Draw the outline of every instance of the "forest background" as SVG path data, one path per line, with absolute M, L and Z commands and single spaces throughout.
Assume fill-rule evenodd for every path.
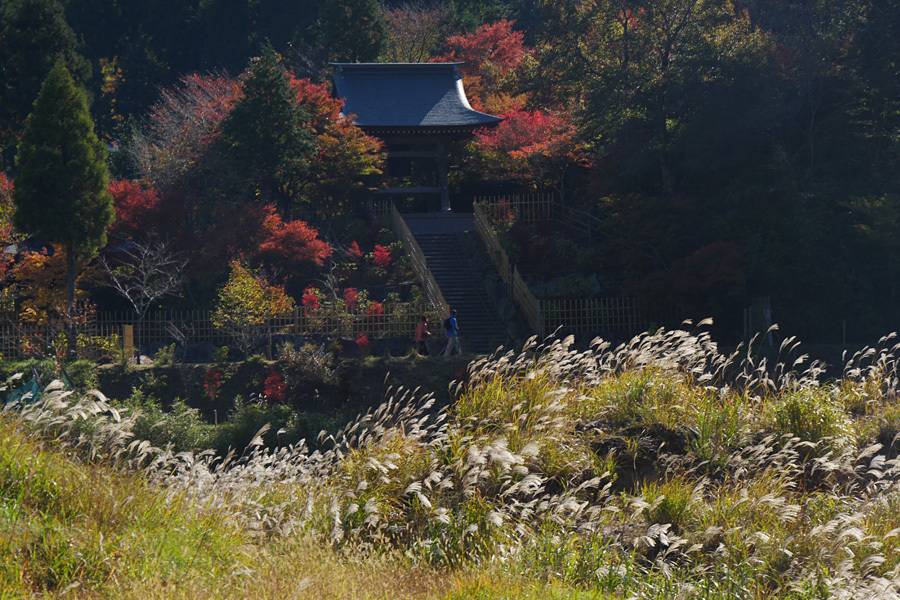
M 110 146 L 111 187 L 119 215 L 110 232 L 126 239 L 153 233 L 203 250 L 180 302 L 207 306 L 238 255 L 275 268 L 290 293 L 299 299 L 308 270 L 328 257 L 323 245 L 335 207 L 354 212 L 383 164 L 379 143 L 339 123 L 339 104 L 328 94 L 328 62 L 459 60 L 472 106 L 507 118 L 501 128 L 480 134 L 454 158 L 454 188 L 468 193 L 534 189 L 556 189 L 568 204 L 588 208 L 605 222 L 598 273 L 606 295 L 633 295 L 676 307 L 689 317 L 714 316 L 724 335 L 741 335 L 741 311 L 757 298 L 771 297 L 774 321 L 808 341 L 839 341 L 843 332 L 864 342 L 898 327 L 897 279 L 900 269 L 900 14 L 890 2 L 659 0 L 377 2 L 373 0 L 257 1 L 3 0 L 0 4 L 0 141 L 8 236 L 16 152 L 26 119 L 50 69 L 60 60 L 87 94 L 98 137 Z M 292 122 L 290 140 L 249 135 L 271 111 L 250 104 L 247 81 L 265 84 L 264 69 L 291 73 L 255 98 L 269 98 L 287 80 L 298 111 L 278 115 Z M 301 213 L 317 230 L 294 218 Z

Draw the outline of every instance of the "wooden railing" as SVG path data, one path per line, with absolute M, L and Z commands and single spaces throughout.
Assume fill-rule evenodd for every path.
M 659 324 L 644 317 L 639 309 L 636 299 L 632 297 L 610 297 L 600 298 L 546 299 L 541 301 L 541 308 L 545 323 L 550 325 L 549 330 L 561 326 L 568 332 L 576 333 L 583 332 L 598 332 L 602 331 L 634 333 L 654 328 Z M 544 331 L 544 335 L 549 335 L 550 331 Z
M 402 241 L 406 253 L 411 257 L 414 269 L 423 285 L 426 298 L 441 320 L 449 316 L 449 307 L 432 273 L 428 267 L 426 258 L 399 211 L 392 205 L 391 210 L 394 234 Z
M 540 303 L 532 293 L 520 275 L 517 268 L 511 264 L 508 255 L 503 249 L 494 233 L 490 222 L 482 205 L 474 204 L 474 217 L 476 229 L 484 243 L 490 256 L 502 279 L 509 289 L 511 296 L 523 312 L 533 331 L 542 333 L 543 329 Z
M 503 249 L 496 235 L 489 215 L 497 211 L 496 207 L 474 204 L 476 229 L 501 277 L 508 287 L 511 296 L 523 312 L 533 331 L 543 337 L 549 335 L 561 327 L 568 333 L 624 332 L 630 334 L 656 327 L 657 323 L 646 318 L 638 306 L 636 299 L 628 297 L 557 299 L 537 299 L 522 278 L 517 268 L 511 264 L 508 255 Z M 530 206 L 539 206 L 538 202 L 531 202 Z M 501 207 L 500 211 L 505 211 L 507 207 Z M 530 214 L 537 214 L 529 208 Z

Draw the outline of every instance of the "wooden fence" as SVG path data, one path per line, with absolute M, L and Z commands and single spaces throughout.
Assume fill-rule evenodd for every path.
M 475 197 L 475 205 L 481 205 L 489 219 L 496 222 L 511 221 L 532 224 L 542 221 L 548 221 L 565 227 L 590 239 L 597 235 L 601 220 L 588 212 L 565 205 L 556 200 L 556 194 L 537 192 L 524 194 L 509 194 Z
M 476 228 L 498 272 L 510 291 L 510 295 L 524 313 L 533 331 L 544 337 L 561 328 L 567 333 L 586 333 L 609 332 L 632 334 L 655 327 L 657 323 L 645 317 L 634 298 L 626 297 L 609 298 L 537 299 L 530 290 L 502 247 L 495 233 L 489 215 L 496 214 L 497 208 L 477 203 L 474 208 Z M 536 202 L 522 206 L 540 206 Z
M 319 308 L 311 310 L 297 306 L 291 312 L 277 317 L 262 325 L 253 328 L 253 335 L 263 338 L 280 335 L 294 336 L 316 334 L 354 339 L 361 335 L 371 338 L 412 337 L 418 319 L 427 307 L 420 303 L 384 303 L 382 314 L 370 314 L 367 308 L 356 310 L 326 304 Z M 134 325 L 134 345 L 141 346 L 177 343 L 184 344 L 211 343 L 215 345 L 235 345 L 235 336 L 212 325 L 211 310 L 195 310 L 185 311 L 169 310 L 150 312 L 138 327 L 132 312 L 99 312 L 79 328 L 79 333 L 95 338 L 101 338 L 120 343 L 125 325 Z M 19 322 L 12 314 L 0 319 L 0 352 L 5 359 L 23 357 L 23 346 L 26 340 L 53 340 L 62 332 L 58 329 Z

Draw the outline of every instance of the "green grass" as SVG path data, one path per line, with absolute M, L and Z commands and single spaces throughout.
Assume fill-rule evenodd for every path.
M 223 525 L 215 515 L 194 513 L 179 498 L 167 498 L 158 491 L 149 490 L 139 474 L 106 468 L 102 464 L 86 465 L 52 449 L 51 445 L 18 430 L 4 417 L 0 423 L 0 589 L 28 590 L 52 594 L 76 585 L 88 589 L 165 574 L 171 577 L 218 576 L 235 567 L 238 557 L 233 552 L 243 544 L 243 534 Z
M 54 392 L 28 410 L 5 414 L 0 440 L 0 587 L 15 595 L 71 593 L 83 597 L 166 598 L 630 598 L 786 598 L 867 597 L 900 584 L 900 493 L 896 488 L 900 465 L 883 439 L 897 428 L 894 347 L 852 357 L 841 381 L 823 381 L 817 365 L 800 372 L 784 361 L 768 366 L 748 354 L 719 355 L 708 337 L 661 331 L 613 349 L 601 344 L 580 352 L 559 341 L 471 365 L 451 407 L 383 382 L 386 401 L 310 447 L 267 445 L 264 431 L 235 456 L 169 452 L 134 441 L 156 431 L 146 416 L 153 412 L 165 427 L 188 426 L 189 415 L 176 418 L 137 403 L 145 414 L 113 413 L 104 399 Z M 416 371 L 420 359 L 409 357 L 360 363 L 367 369 L 407 364 L 403 378 Z

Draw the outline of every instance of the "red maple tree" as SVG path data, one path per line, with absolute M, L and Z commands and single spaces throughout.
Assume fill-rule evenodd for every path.
M 482 168 L 499 176 L 532 184 L 538 188 L 557 187 L 563 200 L 565 195 L 565 177 L 568 170 L 575 165 L 587 166 L 589 159 L 585 144 L 579 141 L 575 124 L 564 114 L 553 114 L 539 110 L 530 111 L 517 110 L 503 115 L 504 119 L 497 127 L 477 132 L 471 145 Z
M 110 180 L 108 190 L 113 197 L 116 216 L 115 220 L 110 229 L 110 233 L 128 237 L 140 237 L 161 226 L 168 216 L 162 213 L 159 195 L 153 188 L 141 183 L 127 180 Z
M 327 85 L 314 83 L 308 79 L 299 79 L 288 72 L 289 84 L 296 94 L 297 103 L 310 115 L 310 123 L 315 133 L 316 152 L 310 163 L 310 172 L 303 186 L 303 197 L 315 212 L 331 214 L 347 208 L 353 197 L 366 189 L 365 177 L 380 173 L 384 158 L 380 141 L 363 133 L 361 129 L 353 125 L 352 118 L 341 118 L 343 101 L 331 96 Z
M 448 51 L 434 60 L 438 62 L 463 62 L 458 68 L 463 77 L 463 81 L 468 99 L 475 110 L 498 114 L 521 108 L 524 102 L 524 96 L 511 93 L 514 73 L 530 51 L 524 44 L 524 34 L 513 29 L 514 22 L 503 19 L 496 23 L 482 25 L 472 34 L 451 36 L 446 43 Z
M 131 160 L 141 174 L 157 189 L 163 192 L 185 185 L 185 181 L 208 156 L 209 145 L 219 135 L 219 126 L 241 95 L 240 81 L 221 73 L 215 73 L 203 75 L 195 73 L 182 77 L 177 86 L 162 91 L 160 98 L 150 109 L 144 129 L 136 133 L 131 143 L 126 148 Z

